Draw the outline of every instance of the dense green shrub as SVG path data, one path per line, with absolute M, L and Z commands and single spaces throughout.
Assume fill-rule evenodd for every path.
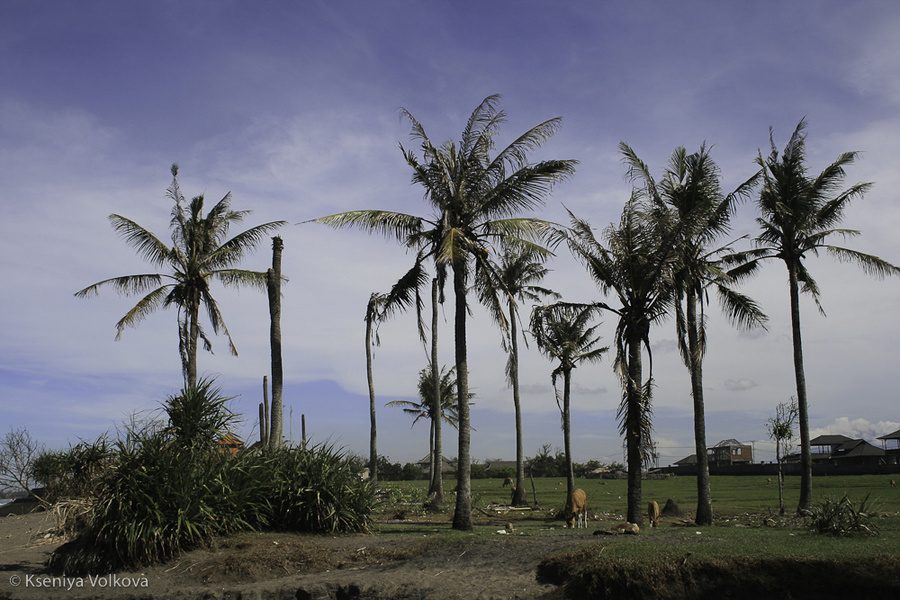
M 878 514 L 869 499 L 869 494 L 856 507 L 846 494 L 841 499 L 827 498 L 817 505 L 813 506 L 804 517 L 807 526 L 815 533 L 842 536 L 854 534 L 877 535 L 878 531 L 872 519 Z
M 81 498 L 92 495 L 97 480 L 105 468 L 109 466 L 113 457 L 112 450 L 105 435 L 90 443 L 84 441 L 65 450 L 42 452 L 32 463 L 32 471 L 34 479 L 43 484 L 46 489 L 46 500 L 53 502 L 63 498 Z
M 228 421 L 215 411 L 225 407 L 218 391 L 206 385 L 199 397 L 188 398 L 193 409 L 184 412 L 185 402 L 176 403 L 179 414 L 207 415 L 204 427 L 190 429 L 173 418 L 167 428 L 128 433 L 114 445 L 114 466 L 103 471 L 96 484 L 93 507 L 80 536 L 57 549 L 51 559 L 50 568 L 73 576 L 102 573 L 164 561 L 184 550 L 208 544 L 214 536 L 241 530 L 277 530 L 325 533 L 366 531 L 370 526 L 374 499 L 371 485 L 360 480 L 351 461 L 327 445 L 309 449 L 285 448 L 272 451 L 248 450 L 233 454 L 208 441 L 211 432 L 222 430 L 216 425 Z M 219 407 L 207 412 L 203 398 Z

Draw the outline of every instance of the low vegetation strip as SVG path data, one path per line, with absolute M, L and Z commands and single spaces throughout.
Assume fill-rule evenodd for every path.
M 900 593 L 900 573 L 897 556 L 884 556 L 873 559 L 844 560 L 779 558 L 775 559 L 749 559 L 729 556 L 695 559 L 688 551 L 679 558 L 658 562 L 631 558 L 611 559 L 604 557 L 605 546 L 593 545 L 555 555 L 542 561 L 538 568 L 538 577 L 563 587 L 566 598 L 654 600 L 758 600 L 762 598 L 789 598 L 793 600 L 820 600 L 824 598 L 857 597 L 863 589 L 867 597 L 897 598 Z

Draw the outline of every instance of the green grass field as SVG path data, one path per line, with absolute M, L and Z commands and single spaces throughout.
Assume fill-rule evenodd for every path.
M 778 512 L 778 489 L 776 483 L 768 484 L 766 477 L 742 476 L 715 476 L 710 479 L 713 507 L 717 522 L 748 514 L 769 514 Z M 837 477 L 818 477 L 813 480 L 813 501 L 818 502 L 828 497 L 840 498 L 846 493 L 856 503 L 869 495 L 880 508 L 880 512 L 892 516 L 900 516 L 900 487 L 890 487 L 888 476 L 861 475 Z M 688 519 L 693 515 L 696 503 L 696 477 L 681 476 L 664 479 L 645 480 L 642 487 L 644 504 L 654 499 L 662 507 L 669 498 L 678 503 Z M 623 515 L 627 512 L 626 480 L 576 479 L 576 485 L 587 492 L 589 510 L 594 514 Z M 531 481 L 526 480 L 529 504 L 536 499 L 545 512 L 561 510 L 565 502 L 565 480 L 560 478 L 535 478 L 533 490 Z M 500 479 L 476 479 L 472 481 L 473 506 L 483 508 L 492 503 L 501 504 L 508 503 L 511 495 L 509 488 L 504 488 Z M 426 481 L 386 482 L 379 486 L 401 491 L 410 503 L 424 502 Z M 785 483 L 785 504 L 788 514 L 795 511 L 799 497 L 799 477 L 787 477 Z M 448 478 L 445 482 L 445 494 L 451 507 L 454 495 L 450 491 L 456 483 Z M 382 512 L 393 510 L 393 507 L 382 507 Z
M 545 477 L 528 483 L 528 501 L 533 503 L 535 494 L 542 510 L 497 512 L 488 505 L 509 502 L 511 492 L 497 479 L 472 480 L 476 525 L 473 532 L 452 531 L 449 523 L 454 504 L 453 480 L 446 480 L 446 503 L 442 514 L 427 514 L 420 508 L 425 498 L 425 481 L 382 484 L 395 491 L 392 502 L 380 505 L 378 531 L 391 534 L 406 533 L 489 544 L 506 523 L 514 524 L 516 536 L 572 535 L 572 547 L 546 557 L 538 568 L 539 577 L 565 586 L 566 598 L 757 598 L 776 597 L 804 599 L 858 595 L 858 590 L 869 589 L 879 597 L 897 597 L 900 587 L 900 487 L 889 486 L 890 476 L 819 477 L 813 480 L 813 505 L 830 498 L 839 499 L 846 493 L 856 506 L 868 496 L 878 511 L 872 522 L 879 535 L 839 537 L 812 533 L 794 514 L 799 497 L 799 477 L 787 479 L 785 488 L 786 518 L 778 518 L 778 486 L 763 477 L 711 477 L 715 523 L 709 527 L 690 525 L 696 506 L 696 478 L 683 476 L 642 482 L 644 505 L 653 499 L 663 506 L 669 497 L 677 502 L 683 512 L 683 519 L 664 519 L 659 528 L 643 528 L 640 535 L 591 535 L 596 530 L 607 530 L 624 521 L 627 508 L 625 480 L 578 479 L 575 484 L 588 494 L 589 530 L 562 530 L 563 522 L 556 517 L 565 502 L 565 481 Z

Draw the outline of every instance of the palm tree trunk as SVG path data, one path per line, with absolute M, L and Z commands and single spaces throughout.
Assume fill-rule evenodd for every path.
M 432 284 L 432 313 L 431 362 L 433 385 L 433 407 L 434 451 L 432 476 L 429 493 L 431 507 L 437 508 L 443 505 L 444 501 L 442 470 L 443 466 L 442 445 L 442 429 L 441 382 L 438 358 L 438 335 L 439 313 L 438 309 L 439 291 L 438 279 L 434 277 Z
M 378 476 L 377 469 L 377 441 L 376 408 L 374 385 L 372 350 L 372 335 L 374 316 L 372 313 L 374 308 L 370 305 L 367 310 L 366 321 L 366 332 L 365 336 L 366 350 L 367 378 L 370 403 L 370 451 L 369 466 L 370 478 L 373 483 L 377 483 Z
M 511 353 L 510 357 L 511 363 L 511 375 L 515 416 L 516 438 L 516 482 L 512 502 L 513 506 L 527 506 L 524 477 L 524 447 L 519 387 L 518 364 L 517 327 L 514 304 L 510 301 Z
M 567 485 L 567 502 L 572 495 L 575 489 L 574 482 L 574 474 L 571 447 L 571 429 L 570 410 L 571 370 L 564 370 L 563 416 L 564 450 L 565 454 Z
M 269 448 L 281 448 L 283 437 L 283 374 L 281 324 L 281 269 L 283 246 L 282 238 L 275 236 L 273 240 L 273 267 L 267 271 L 267 283 L 271 324 L 270 329 L 271 362 L 272 368 L 272 401 L 271 432 L 269 438 Z
M 691 288 L 687 292 L 686 298 L 687 308 L 687 325 L 689 358 L 694 417 L 695 448 L 697 461 L 697 491 L 698 495 L 696 515 L 696 525 L 711 525 L 713 517 L 711 502 L 709 469 L 707 447 L 705 421 L 705 406 L 703 394 L 702 373 L 702 354 L 699 338 L 699 325 L 697 315 L 697 300 L 695 290 Z
M 200 291 L 196 289 L 192 291 L 192 297 L 188 309 L 188 333 L 187 348 L 186 381 L 188 388 L 195 388 L 197 384 L 197 355 L 199 332 L 199 323 Z
M 473 529 L 471 502 L 470 457 L 470 420 L 467 357 L 466 322 L 467 311 L 466 300 L 466 284 L 464 278 L 465 265 L 453 263 L 453 277 L 455 301 L 455 353 L 457 377 L 458 414 L 459 434 L 457 476 L 457 495 L 452 525 L 453 529 L 469 531 Z
M 643 401 L 641 351 L 641 338 L 632 334 L 626 342 L 628 346 L 626 394 L 626 439 L 628 478 L 627 483 L 627 521 L 643 526 L 642 498 L 642 471 L 643 467 L 642 448 L 643 442 L 641 422 L 642 421 Z
M 808 413 L 808 402 L 803 362 L 800 321 L 799 296 L 797 265 L 794 261 L 788 263 L 790 291 L 794 366 L 797 392 L 797 399 L 799 423 L 799 430 L 801 442 L 801 476 L 800 497 L 798 505 L 798 512 L 802 513 L 810 508 L 812 493 L 812 468 Z

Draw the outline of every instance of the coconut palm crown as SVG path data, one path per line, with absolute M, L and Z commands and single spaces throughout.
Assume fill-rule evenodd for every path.
M 284 225 L 285 221 L 275 221 L 256 226 L 230 238 L 228 232 L 231 226 L 240 222 L 252 211 L 234 211 L 230 209 L 231 193 L 227 194 L 203 216 L 204 195 L 196 196 L 187 204 L 178 184 L 178 165 L 173 163 L 171 170 L 173 181 L 165 195 L 175 203 L 170 224 L 172 245 L 168 246 L 152 233 L 132 220 L 117 214 L 108 216 L 112 226 L 137 253 L 158 269 L 168 268 L 168 272 L 127 275 L 100 281 L 77 292 L 75 297 L 90 297 L 98 294 L 100 288 L 109 287 L 126 296 L 145 294 L 131 310 L 117 322 L 117 341 L 127 327 L 135 327 L 157 308 L 178 307 L 179 347 L 186 387 L 197 386 L 197 353 L 198 339 L 202 339 L 206 350 L 211 351 L 212 344 L 199 322 L 200 308 L 204 307 L 214 334 L 225 334 L 232 354 L 236 356 L 237 351 L 217 304 L 210 291 L 210 280 L 217 280 L 225 286 L 251 286 L 266 292 L 266 273 L 234 268 L 270 233 Z
M 628 176 L 655 210 L 670 213 L 664 221 L 671 225 L 677 240 L 675 256 L 678 264 L 674 271 L 676 290 L 675 314 L 678 344 L 684 362 L 690 373 L 694 413 L 694 427 L 698 477 L 698 499 L 695 521 L 701 525 L 711 525 L 713 517 L 709 482 L 702 364 L 706 349 L 706 316 L 705 307 L 708 303 L 708 288 L 715 288 L 723 310 L 732 322 L 742 328 L 762 326 L 767 319 L 754 300 L 730 287 L 733 279 L 727 274 L 723 257 L 734 252 L 729 244 L 717 248 L 719 239 L 730 232 L 730 220 L 738 203 L 748 197 L 757 179 L 756 174 L 727 195 L 721 190 L 719 169 L 704 143 L 696 153 L 688 154 L 682 146 L 673 152 L 662 177 L 657 183 L 646 165 L 626 143 L 620 143 L 620 150 L 629 169 Z
M 823 315 L 818 284 L 807 269 L 804 260 L 823 251 L 843 262 L 856 263 L 865 273 L 879 278 L 900 274 L 900 269 L 879 257 L 829 243 L 830 238 L 840 237 L 845 240 L 859 235 L 860 231 L 838 227 L 852 200 L 862 197 L 871 187 L 872 183 L 857 183 L 842 190 L 845 169 L 858 158 L 858 152 L 845 152 L 816 176 L 810 176 L 807 171 L 805 119 L 801 119 L 781 154 L 774 143 L 774 132 L 770 129 L 770 153 L 764 157 L 761 151 L 756 159 L 761 171 L 762 186 L 757 200 L 759 233 L 754 241 L 755 249 L 738 257 L 744 264 L 732 270 L 732 275 L 739 278 L 755 273 L 761 262 L 770 259 L 780 259 L 788 269 L 792 331 L 793 353 L 801 445 L 801 486 L 798 512 L 808 511 L 812 498 L 812 463 L 808 417 L 808 401 L 802 351 L 799 297 L 801 292 L 810 294 Z
M 484 99 L 468 119 L 459 142 L 448 141 L 439 146 L 433 144 L 420 123 L 404 108 L 400 113 L 412 123 L 412 138 L 420 143 L 421 157 L 401 146 L 406 162 L 413 170 L 412 182 L 424 188 L 426 200 L 434 211 L 431 218 L 378 210 L 351 211 L 315 220 L 334 227 L 354 227 L 392 237 L 411 248 L 421 249 L 439 265 L 451 271 L 455 299 L 454 318 L 455 365 L 458 381 L 459 435 L 457 496 L 453 522 L 454 529 L 472 530 L 470 470 L 470 428 L 466 329 L 468 281 L 474 269 L 490 269 L 490 252 L 504 243 L 546 253 L 539 243 L 541 236 L 549 230 L 549 223 L 533 218 L 515 217 L 520 213 L 540 207 L 554 184 L 574 173 L 575 160 L 547 160 L 532 164 L 527 161 L 529 151 L 541 146 L 561 125 L 560 118 L 551 119 L 531 128 L 494 156 L 494 139 L 507 115 L 499 109 L 500 95 L 494 95 Z

